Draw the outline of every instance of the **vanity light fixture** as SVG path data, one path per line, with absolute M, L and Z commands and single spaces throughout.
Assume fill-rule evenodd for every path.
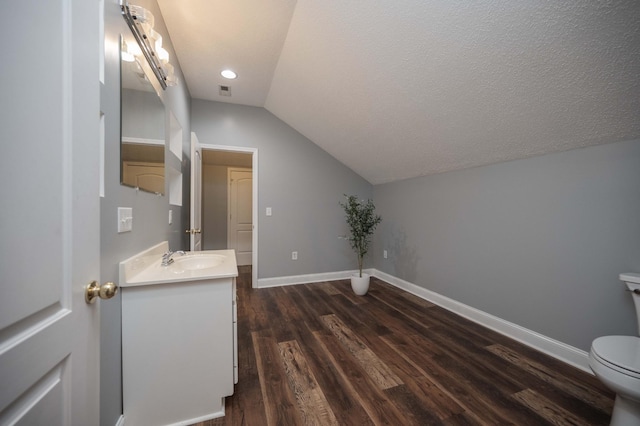
M 152 70 L 156 76 L 163 90 L 168 86 L 173 86 L 177 85 L 177 79 L 174 73 L 174 67 L 170 64 L 168 51 L 162 47 L 162 36 L 153 29 L 154 23 L 154 19 L 153 14 L 146 9 L 139 6 L 130 4 L 125 0 L 121 0 L 121 10 L 124 18 L 131 30 L 137 42 L 138 46 L 128 46 L 127 53 L 135 56 L 144 55 Z
M 225 78 L 229 79 L 233 79 L 237 78 L 237 74 L 233 71 L 229 69 L 226 69 L 221 72 L 221 75 Z

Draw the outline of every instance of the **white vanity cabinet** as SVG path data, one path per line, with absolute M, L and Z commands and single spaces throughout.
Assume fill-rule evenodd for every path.
M 152 425 L 187 425 L 224 415 L 224 398 L 233 394 L 234 384 L 237 380 L 237 367 L 235 295 L 235 276 L 218 278 L 192 279 L 174 282 L 163 282 L 152 284 L 125 284 L 122 288 L 122 348 L 123 370 L 123 402 L 124 420 L 126 424 L 139 426 Z M 237 273 L 234 255 L 233 266 Z

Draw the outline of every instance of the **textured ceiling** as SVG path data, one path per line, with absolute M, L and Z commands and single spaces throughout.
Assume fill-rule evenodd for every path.
M 263 106 L 373 184 L 640 137 L 640 1 L 587 1 L 579 0 L 454 2 L 450 0 L 341 1 L 335 0 L 308 0 L 268 2 L 257 1 L 158 0 L 192 97 Z M 233 98 L 219 99 L 216 73 L 222 65 L 236 69 L 240 77 L 232 82 Z M 235 33 L 235 39 L 220 30 L 219 26 Z M 227 9 L 227 16 L 215 11 Z

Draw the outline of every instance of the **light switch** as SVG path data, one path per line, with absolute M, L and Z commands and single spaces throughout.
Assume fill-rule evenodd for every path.
M 172 210 L 169 210 L 169 213 L 168 222 L 170 226 L 172 223 Z
M 266 210 L 266 216 L 272 216 L 272 209 L 271 207 L 267 207 Z
M 132 208 L 118 207 L 118 223 L 117 230 L 118 228 L 118 233 L 129 232 L 132 230 L 132 225 L 133 219 L 132 212 Z

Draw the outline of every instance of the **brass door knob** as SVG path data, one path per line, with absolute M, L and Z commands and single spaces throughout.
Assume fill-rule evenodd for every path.
M 94 303 L 97 298 L 105 299 L 109 299 L 113 297 L 117 294 L 118 290 L 118 286 L 112 282 L 108 282 L 102 285 L 98 285 L 97 281 L 92 281 L 85 289 L 85 299 L 86 303 L 90 304 Z

